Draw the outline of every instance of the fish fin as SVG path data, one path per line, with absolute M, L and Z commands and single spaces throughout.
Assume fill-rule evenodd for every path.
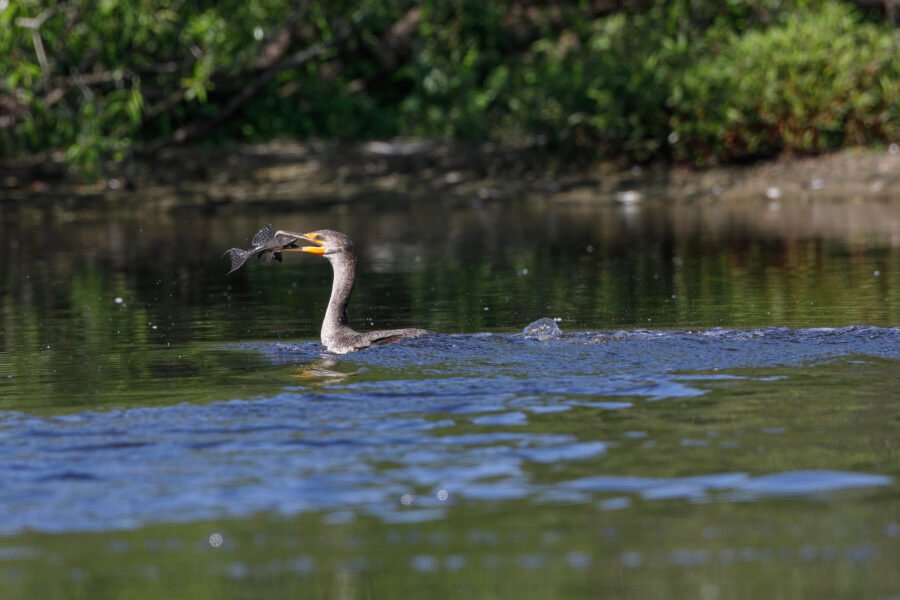
M 251 240 L 251 246 L 255 248 L 264 244 L 272 240 L 275 236 L 275 232 L 270 223 L 257 232 Z

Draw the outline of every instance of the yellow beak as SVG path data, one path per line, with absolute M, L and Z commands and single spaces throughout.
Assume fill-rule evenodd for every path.
M 317 255 L 324 255 L 326 251 L 326 248 L 323 242 L 319 241 L 319 236 L 314 233 L 297 233 L 286 231 L 278 231 L 275 235 L 285 235 L 311 242 L 316 246 L 305 246 L 298 248 L 283 248 L 281 252 L 302 252 Z

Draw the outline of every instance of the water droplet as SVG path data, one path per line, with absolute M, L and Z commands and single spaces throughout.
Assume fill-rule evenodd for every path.
M 419 555 L 412 558 L 411 563 L 413 570 L 421 572 L 431 572 L 436 570 L 438 566 L 438 562 L 434 557 L 426 555 Z
M 900 537 L 900 524 L 891 522 L 893 523 L 888 523 L 885 527 L 885 535 L 892 538 Z
M 627 190 L 625 191 L 618 192 L 614 195 L 614 199 L 618 202 L 625 205 L 634 204 L 640 202 L 642 198 L 642 194 L 635 190 Z
M 608 498 L 600 501 L 599 506 L 602 510 L 606 510 L 611 511 L 627 509 L 631 504 L 631 500 L 626 497 L 614 497 L 612 498 Z
M 634 568 L 640 566 L 643 562 L 643 555 L 639 552 L 631 551 L 623 553 L 620 557 L 620 562 L 623 567 Z

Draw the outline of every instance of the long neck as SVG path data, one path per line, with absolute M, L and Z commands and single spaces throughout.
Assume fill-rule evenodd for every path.
M 331 262 L 334 274 L 332 290 L 322 327 L 322 339 L 329 333 L 348 326 L 347 307 L 354 285 L 357 258 L 350 251 L 333 256 Z

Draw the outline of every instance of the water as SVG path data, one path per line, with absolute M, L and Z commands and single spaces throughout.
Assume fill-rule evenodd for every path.
M 896 448 L 900 393 L 900 209 L 892 204 L 807 206 L 784 201 L 776 215 L 768 206 L 676 205 L 650 201 L 635 206 L 560 204 L 549 198 L 470 204 L 436 198 L 428 205 L 384 198 L 336 207 L 225 207 L 210 211 L 4 206 L 0 218 L 0 584 L 3 598 L 227 597 L 460 597 L 893 597 L 900 594 L 900 476 Z M 313 256 L 289 256 L 284 264 L 250 263 L 231 277 L 221 253 L 268 223 L 297 231 L 329 227 L 351 233 L 362 256 L 350 321 L 360 329 L 420 325 L 434 335 L 339 358 L 322 353 L 316 337 L 331 281 L 327 262 Z

